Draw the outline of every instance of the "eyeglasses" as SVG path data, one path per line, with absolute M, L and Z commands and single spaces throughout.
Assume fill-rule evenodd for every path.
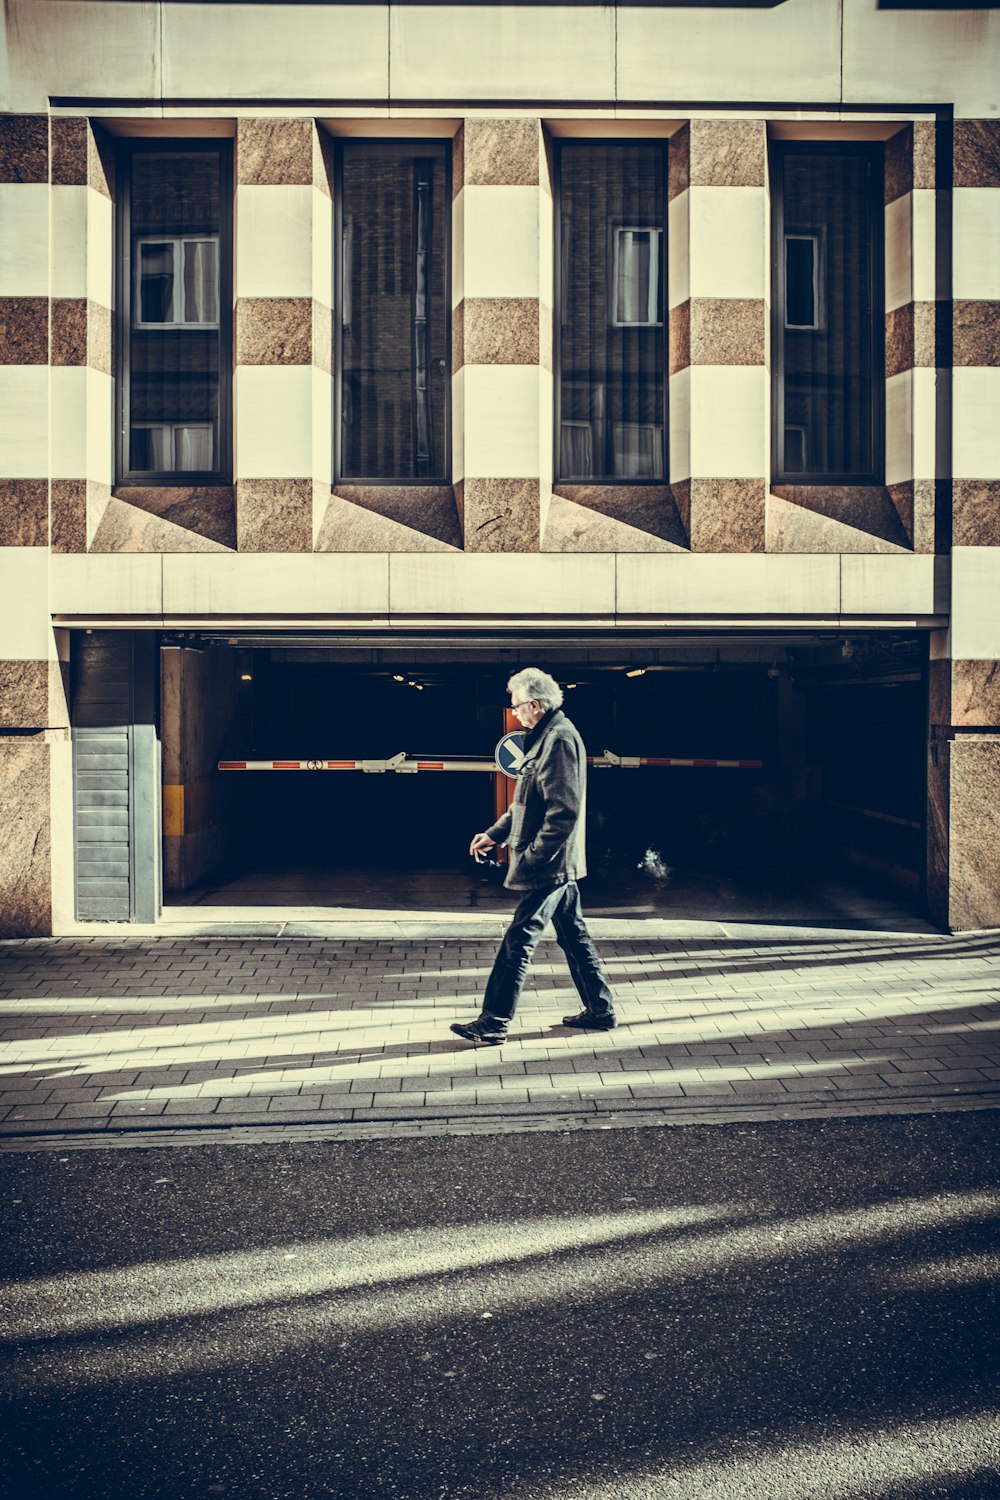
M 515 711 L 523 707 L 527 706 L 536 700 L 522 700 L 521 702 L 513 703 L 511 708 Z

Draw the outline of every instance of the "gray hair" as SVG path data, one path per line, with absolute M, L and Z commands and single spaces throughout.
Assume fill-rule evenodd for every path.
M 536 700 L 545 710 L 561 707 L 564 697 L 562 689 L 552 676 L 540 669 L 528 667 L 520 670 L 511 676 L 508 682 L 508 689 L 513 699 Z

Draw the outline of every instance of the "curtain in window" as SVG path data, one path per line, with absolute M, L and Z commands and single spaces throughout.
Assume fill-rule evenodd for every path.
M 664 278 L 666 147 L 658 142 L 631 144 L 580 142 L 561 146 L 559 171 L 560 377 L 559 477 L 568 480 L 662 480 L 665 475 L 664 410 Z
M 133 473 L 210 473 L 219 463 L 219 411 L 220 330 L 219 239 L 221 216 L 221 162 L 218 152 L 180 150 L 135 151 L 132 156 L 129 219 L 132 274 L 128 369 L 129 469 Z
M 345 142 L 342 147 L 342 185 L 339 308 L 341 330 L 339 475 L 351 479 L 446 481 L 450 467 L 447 438 L 450 363 L 449 326 L 447 157 L 444 143 L 401 143 Z
M 883 397 L 881 370 L 883 330 L 882 300 L 875 269 L 881 265 L 881 225 L 873 222 L 873 178 L 878 161 L 869 148 L 832 151 L 786 148 L 778 154 L 781 244 L 776 245 L 778 369 L 780 373 L 781 472 L 790 478 L 880 482 L 879 419 Z

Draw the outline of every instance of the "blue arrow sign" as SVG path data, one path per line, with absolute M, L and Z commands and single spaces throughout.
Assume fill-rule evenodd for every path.
M 525 732 L 515 731 L 507 734 L 499 741 L 495 749 L 495 762 L 499 770 L 509 777 L 514 778 L 518 775 L 524 756 Z

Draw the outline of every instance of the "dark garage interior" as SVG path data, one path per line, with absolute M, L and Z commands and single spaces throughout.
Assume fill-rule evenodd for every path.
M 486 771 L 218 770 L 218 762 L 414 758 L 490 760 L 504 729 L 507 678 L 522 665 L 543 663 L 566 688 L 566 709 L 582 731 L 590 755 L 760 762 L 750 766 L 594 767 L 589 777 L 587 908 L 596 914 L 779 920 L 922 911 L 926 732 L 926 646 L 916 633 L 796 638 L 574 642 L 410 641 L 364 648 L 337 643 L 183 637 L 164 640 L 161 718 L 165 792 L 165 900 L 174 905 L 340 908 L 373 912 L 507 908 L 512 898 L 466 856 L 470 835 L 494 821 L 494 776 Z M 185 814 L 170 828 L 178 794 Z

